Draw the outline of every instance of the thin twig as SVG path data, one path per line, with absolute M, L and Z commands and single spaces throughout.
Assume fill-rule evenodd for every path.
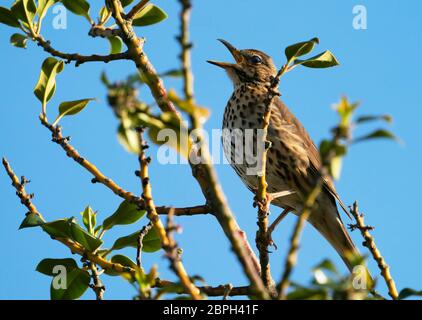
M 137 257 L 136 255 L 137 266 L 140 268 L 142 268 L 142 256 L 143 240 L 144 238 L 153 227 L 153 226 L 152 222 L 150 222 L 140 230 L 138 238 L 137 247 Z
M 270 143 L 267 139 L 268 132 L 271 116 L 271 106 L 275 97 L 280 95 L 277 89 L 279 82 L 279 78 L 287 71 L 287 65 L 284 65 L 278 72 L 276 76 L 271 80 L 268 88 L 267 95 L 264 101 L 265 109 L 263 117 L 263 123 L 261 139 L 258 143 L 264 147 L 261 154 L 260 165 L 260 171 L 258 174 L 258 185 L 256 195 L 256 203 L 258 207 L 258 230 L 256 236 L 256 242 L 259 252 L 261 272 L 261 278 L 265 286 L 270 290 L 274 282 L 272 278 L 271 273 L 268 248 L 270 243 L 269 240 L 269 232 L 268 228 L 269 224 L 268 219 L 269 214 L 270 198 L 267 193 L 266 168 L 268 151 L 271 147 Z
M 122 60 L 130 60 L 131 56 L 128 51 L 121 53 L 102 55 L 92 54 L 94 55 L 81 55 L 78 53 L 65 53 L 57 50 L 52 47 L 50 41 L 46 41 L 41 35 L 37 35 L 34 39 L 37 43 L 40 46 L 47 52 L 56 57 L 63 59 L 68 63 L 75 61 L 75 66 L 78 66 L 84 63 L 89 62 L 102 62 L 107 63 L 111 61 Z
M 320 193 L 321 193 L 323 180 L 318 178 L 316 185 L 307 197 L 304 203 L 304 208 L 302 212 L 298 218 L 291 237 L 289 250 L 285 263 L 282 278 L 278 286 L 279 294 L 278 298 L 282 300 L 286 299 L 287 290 L 290 284 L 290 277 L 294 267 L 296 265 L 300 240 L 301 235 L 306 221 L 312 213 L 314 205 Z
M 369 231 L 373 229 L 372 227 L 365 225 L 364 217 L 363 214 L 360 214 L 358 204 L 356 201 L 350 208 L 350 212 L 356 220 L 356 225 L 351 225 L 350 228 L 356 228 L 360 230 L 362 236 L 366 241 L 362 244 L 368 248 L 372 256 L 377 263 L 379 268 L 388 288 L 388 292 L 392 299 L 397 300 L 399 295 L 395 285 L 395 283 L 391 275 L 389 266 L 386 264 L 385 260 L 378 249 L 372 236 Z
M 182 66 L 183 80 L 183 91 L 185 96 L 185 100 L 191 103 L 194 103 L 194 94 L 193 75 L 191 65 L 191 53 L 192 43 L 190 42 L 189 33 L 190 18 L 192 5 L 190 0 L 178 0 L 181 6 L 180 17 L 180 34 L 176 38 L 180 45 L 181 49 L 180 58 Z
M 91 262 L 90 264 L 91 274 L 93 281 L 93 285 L 92 283 L 91 287 L 95 294 L 97 300 L 103 300 L 104 298 L 105 287 L 102 282 L 96 265 L 95 264 Z
M 78 254 L 92 262 L 99 265 L 106 270 L 113 270 L 121 273 L 126 272 L 130 272 L 133 270 L 123 266 L 122 265 L 113 263 L 105 259 L 99 255 L 91 252 L 86 251 L 80 244 L 76 243 L 69 239 L 61 238 L 53 238 L 62 243 L 68 247 L 72 252 Z M 24 188 L 25 184 L 21 183 L 13 171 L 8 161 L 3 158 L 3 164 L 10 178 L 11 178 L 13 187 L 17 190 L 17 196 L 21 199 L 21 203 L 26 206 L 31 213 L 36 214 L 42 217 L 41 213 L 39 213 L 36 207 L 27 197 L 29 197 L 26 192 Z M 26 181 L 24 178 L 21 180 Z
M 161 244 L 169 259 L 173 270 L 179 278 L 184 287 L 194 300 L 198 300 L 202 299 L 200 292 L 191 281 L 179 257 L 175 253 L 177 249 L 174 242 L 168 236 L 168 234 L 165 229 L 155 208 L 155 205 L 152 196 L 152 190 L 148 170 L 151 159 L 146 157 L 145 152 L 145 142 L 142 135 L 142 128 L 139 132 L 140 146 L 141 146 L 139 159 L 141 164 L 140 177 L 142 179 L 143 193 L 143 197 L 146 207 L 148 217 L 156 230 L 161 242 Z
M 228 293 L 228 285 L 221 285 L 216 287 L 208 286 L 199 286 L 198 288 L 201 292 L 201 293 L 205 294 L 210 297 L 216 297 L 220 296 L 224 297 L 225 295 L 232 296 L 248 296 L 254 294 L 254 289 L 249 286 L 233 287 Z M 157 279 L 155 286 L 157 288 L 162 288 L 171 287 L 172 289 L 177 288 L 176 284 L 173 282 Z M 179 294 L 188 293 L 181 286 L 175 293 Z
M 36 207 L 32 202 L 33 195 L 27 194 L 25 189 L 25 185 L 30 182 L 22 175 L 20 181 L 14 172 L 6 158 L 3 158 L 2 161 L 4 167 L 12 182 L 12 184 L 16 190 L 16 194 L 20 199 L 22 204 L 28 209 L 30 213 L 38 215 L 43 221 L 44 219 L 38 211 Z

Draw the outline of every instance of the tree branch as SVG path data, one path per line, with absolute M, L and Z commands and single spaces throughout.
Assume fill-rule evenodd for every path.
M 6 158 L 2 158 L 2 162 L 5 169 L 12 182 L 12 186 L 16 189 L 16 194 L 20 199 L 22 204 L 27 208 L 30 213 L 38 215 L 43 221 L 44 219 L 38 211 L 36 207 L 32 202 L 33 195 L 27 194 L 25 189 L 25 185 L 30 182 L 22 175 L 20 181 L 14 172 Z
M 216 287 L 208 286 L 203 286 L 197 287 L 200 291 L 208 296 L 212 297 L 223 296 L 227 293 L 227 285 L 221 285 Z M 244 296 L 253 295 L 254 291 L 251 287 L 247 286 L 242 286 L 240 287 L 234 287 L 228 292 L 228 296 Z M 176 284 L 173 282 L 157 279 L 155 286 L 157 288 L 166 288 L 168 287 L 175 288 Z M 183 288 L 179 288 L 175 293 L 180 294 L 187 293 Z
M 183 80 L 183 89 L 186 101 L 193 103 L 194 101 L 194 95 L 193 76 L 191 68 L 191 52 L 192 44 L 189 38 L 189 29 L 191 10 L 192 6 L 190 0 L 178 0 L 181 6 L 180 19 L 180 34 L 176 37 L 181 47 L 181 52 L 179 56 L 181 61 L 182 66 Z
M 372 236 L 368 231 L 374 228 L 365 225 L 364 218 L 363 214 L 360 214 L 358 204 L 356 201 L 350 208 L 350 212 L 356 221 L 356 225 L 348 225 L 352 230 L 357 228 L 360 232 L 365 241 L 363 245 L 368 248 L 372 256 L 376 262 L 386 283 L 390 297 L 397 301 L 399 295 L 395 285 L 395 283 L 391 275 L 389 266 L 386 263 L 379 250 L 378 249 Z
M 137 36 L 131 24 L 121 16 L 124 15 L 123 9 L 119 0 L 112 0 L 112 7 L 111 9 L 112 15 L 123 34 L 123 40 L 127 46 L 132 58 L 136 65 L 138 71 L 142 73 L 151 92 L 158 105 L 163 112 L 172 112 L 178 114 L 177 110 L 167 96 L 167 92 L 161 79 L 142 48 L 142 41 Z
M 137 266 L 140 268 L 142 268 L 142 256 L 143 240 L 144 238 L 153 227 L 153 226 L 152 222 L 150 222 L 140 230 L 138 238 L 137 249 L 137 257 L 136 255 Z
M 168 236 L 168 233 L 164 227 L 156 210 L 152 195 L 152 190 L 148 170 L 148 166 L 151 160 L 152 159 L 146 157 L 145 152 L 147 146 L 144 141 L 142 135 L 143 129 L 139 129 L 140 147 L 140 151 L 139 158 L 141 166 L 140 177 L 142 181 L 143 191 L 143 197 L 146 207 L 147 215 L 157 232 L 161 241 L 161 244 L 166 253 L 167 257 L 168 257 L 172 268 L 191 297 L 196 300 L 201 300 L 202 298 L 198 289 L 191 281 L 177 253 L 177 246 L 174 240 Z
M 304 227 L 307 220 L 312 213 L 314 205 L 322 189 L 323 181 L 322 179 L 318 179 L 316 184 L 312 191 L 308 195 L 304 203 L 304 208 L 302 212 L 298 218 L 296 223 L 291 237 L 289 250 L 285 262 L 282 278 L 278 286 L 279 294 L 278 298 L 282 300 L 286 299 L 287 290 L 290 284 L 290 277 L 294 267 L 296 265 L 299 247 L 300 238 Z
M 89 62 L 102 62 L 107 63 L 111 61 L 122 60 L 131 60 L 131 56 L 129 52 L 118 53 L 114 54 L 104 55 L 99 55 L 95 54 L 86 56 L 85 55 L 81 55 L 77 53 L 65 53 L 57 50 L 52 47 L 50 41 L 46 41 L 41 35 L 36 35 L 34 39 L 37 43 L 40 46 L 47 52 L 56 57 L 63 59 L 68 63 L 75 61 L 75 66 L 78 66 L 84 63 Z
M 91 262 L 90 265 L 91 272 L 91 276 L 93 280 L 93 284 L 90 285 L 90 286 L 94 292 L 97 300 L 103 300 L 104 298 L 105 287 L 102 282 L 96 265 L 95 264 Z

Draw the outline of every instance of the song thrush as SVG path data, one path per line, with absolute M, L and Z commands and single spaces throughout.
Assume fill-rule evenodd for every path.
M 258 183 L 257 175 L 248 173 L 250 155 L 247 151 L 247 146 L 240 146 L 236 144 L 236 138 L 245 133 L 247 129 L 263 129 L 264 101 L 267 96 L 268 88 L 273 78 L 277 74 L 277 70 L 269 56 L 261 51 L 251 49 L 239 50 L 226 41 L 220 40 L 227 47 L 237 63 L 231 63 L 212 61 L 207 61 L 224 69 L 234 84 L 234 91 L 225 109 L 223 123 L 223 130 L 235 131 L 234 135 L 223 136 L 223 145 L 226 156 L 237 173 L 249 189 L 256 190 Z M 267 139 L 272 143 L 267 155 L 266 176 L 268 187 L 268 192 L 275 193 L 290 191 L 290 195 L 275 199 L 273 204 L 284 209 L 284 215 L 290 211 L 296 214 L 301 214 L 304 199 L 312 189 L 320 175 L 321 162 L 319 152 L 305 129 L 277 96 L 271 104 L 271 117 L 269 125 Z M 338 195 L 330 178 L 325 178 L 322 192 L 317 200 L 309 221 L 329 242 L 336 250 L 350 270 L 352 265 L 350 258 L 359 254 L 343 224 L 337 209 L 336 200 L 345 208 Z M 249 152 L 256 152 L 256 141 L 252 141 L 253 145 Z

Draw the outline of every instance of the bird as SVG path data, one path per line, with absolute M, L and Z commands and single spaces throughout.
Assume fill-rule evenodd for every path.
M 266 178 L 269 194 L 283 194 L 284 196 L 273 198 L 272 204 L 283 209 L 282 214 L 276 219 L 275 224 L 279 223 L 285 216 L 291 212 L 297 215 L 301 214 L 304 206 L 304 200 L 320 178 L 323 182 L 322 191 L 318 197 L 308 221 L 335 249 L 352 273 L 356 258 L 361 256 L 342 221 L 337 206 L 337 202 L 348 213 L 335 188 L 332 179 L 321 174 L 322 165 L 318 149 L 302 124 L 286 106 L 277 95 L 270 105 L 271 115 L 266 139 L 271 143 L 267 153 L 266 172 Z M 269 88 L 278 71 L 270 56 L 261 51 L 254 49 L 239 50 L 227 41 L 219 39 L 233 56 L 235 63 L 222 62 L 211 60 L 207 62 L 224 69 L 233 83 L 234 91 L 225 108 L 222 127 L 223 131 L 222 139 L 224 152 L 231 165 L 244 183 L 254 193 L 258 187 L 258 174 L 251 174 L 249 169 L 254 165 L 254 154 L 256 150 L 257 130 L 263 128 L 264 115 Z M 247 132 L 252 132 L 253 138 L 246 139 Z M 243 145 L 239 145 L 237 141 L 242 141 Z

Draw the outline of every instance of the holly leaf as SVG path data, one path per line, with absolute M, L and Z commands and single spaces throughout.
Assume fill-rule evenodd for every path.
M 318 38 L 314 38 L 312 39 L 304 42 L 300 42 L 287 47 L 285 50 L 285 54 L 287 59 L 287 61 L 291 61 L 299 57 L 307 54 L 311 52 L 314 48 L 316 44 L 319 44 L 319 40 Z
M 83 16 L 87 18 L 89 20 L 87 21 L 92 21 L 89 15 L 90 5 L 87 1 L 83 0 L 61 0 L 61 1 L 66 8 L 70 11 L 77 15 Z
M 34 93 L 41 103 L 45 106 L 47 102 L 51 99 L 54 94 L 56 87 L 56 81 L 55 79 L 57 74 L 63 71 L 64 67 L 64 62 L 51 57 L 50 58 L 45 59 L 42 65 L 40 74 L 39 79 L 34 89 Z
M 401 300 L 403 300 L 410 297 L 422 296 L 422 291 L 418 291 L 410 288 L 406 288 L 400 291 L 398 299 Z
M 309 68 L 328 68 L 336 66 L 340 65 L 339 64 L 339 63 L 335 56 L 328 50 L 311 58 L 304 60 L 296 60 L 293 65 L 302 65 Z
M 70 258 L 66 258 L 64 259 L 44 259 L 40 261 L 36 268 L 36 271 L 49 276 L 56 276 L 57 272 L 54 271 L 57 266 L 64 266 L 69 273 L 71 271 L 78 268 L 77 264 L 75 260 Z
M 8 9 L 4 7 L 0 7 L 0 23 L 7 25 L 11 27 L 16 27 L 17 29 L 20 25 L 19 21 L 14 15 L 11 10 Z
M 162 9 L 155 5 L 151 4 L 150 4 L 146 6 L 135 15 L 132 22 L 133 26 L 146 26 L 158 23 L 166 19 L 167 15 Z
M 90 234 L 94 234 L 94 232 L 96 224 L 96 214 L 92 209 L 90 206 L 87 206 L 83 212 L 81 212 L 82 217 L 83 219 L 83 223 L 87 230 Z
M 55 288 L 54 283 L 54 277 L 51 284 L 50 289 L 50 296 L 52 300 L 72 300 L 80 298 L 85 292 L 89 288 L 90 280 L 90 276 L 88 272 L 84 270 L 78 269 L 74 269 L 66 274 L 66 288 L 62 289 L 63 288 Z
M 40 21 L 44 18 L 49 8 L 57 2 L 59 0 L 38 0 L 38 4 L 37 13 Z
M 68 116 L 77 114 L 83 110 L 88 104 L 91 101 L 96 99 L 90 98 L 86 99 L 84 99 L 72 101 L 62 102 L 59 106 L 59 114 L 53 124 L 53 126 L 56 126 L 62 117 L 63 118 L 64 116 Z
M 27 36 L 17 33 L 14 33 L 10 38 L 10 43 L 14 46 L 20 48 L 26 48 L 28 38 L 27 37 Z
M 126 200 L 124 200 L 119 206 L 117 210 L 109 217 L 104 220 L 103 225 L 103 229 L 106 230 L 112 229 L 111 228 L 116 225 L 126 225 L 131 224 L 137 221 L 146 214 L 146 210 L 139 210 L 137 204 L 134 204 Z
M 152 228 L 144 237 L 142 243 L 142 251 L 151 253 L 157 251 L 161 249 L 161 242 L 158 234 L 155 228 Z M 137 231 L 129 235 L 119 238 L 116 240 L 111 249 L 112 250 L 119 250 L 128 247 L 137 248 L 138 245 L 139 231 Z
M 115 37 L 111 37 L 107 38 L 110 44 L 110 54 L 117 54 L 121 52 L 122 51 L 122 47 L 123 43 L 120 37 L 114 36 Z
M 33 227 L 36 227 L 44 224 L 45 222 L 42 217 L 38 214 L 34 213 L 28 213 L 25 218 L 22 222 L 19 228 L 19 230 L 21 229 Z
M 387 139 L 394 140 L 398 141 L 399 139 L 391 132 L 387 130 L 384 129 L 380 129 L 362 137 L 356 138 L 353 142 L 355 143 L 369 140 L 374 139 Z

